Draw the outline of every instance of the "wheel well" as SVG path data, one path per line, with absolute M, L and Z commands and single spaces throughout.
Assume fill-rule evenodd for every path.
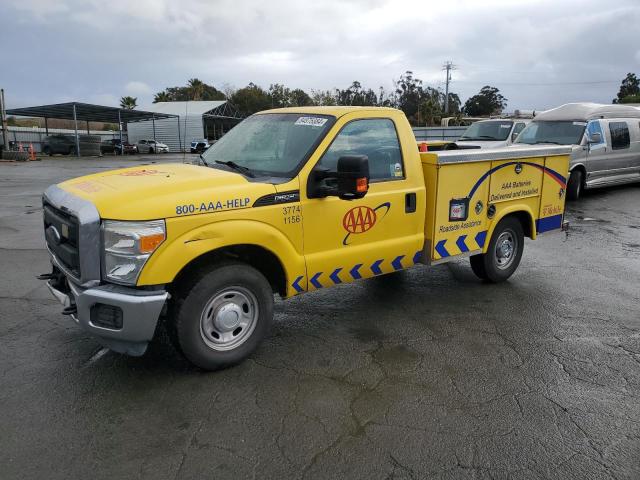
M 532 238 L 533 232 L 532 233 L 533 224 L 533 220 L 531 216 L 528 212 L 524 211 L 518 211 L 505 216 L 504 218 L 511 216 L 518 219 L 523 229 L 524 235 L 529 238 Z
M 269 282 L 274 292 L 278 293 L 282 296 L 286 296 L 286 276 L 285 271 L 278 257 L 270 251 L 262 247 L 249 244 L 242 244 L 225 247 L 208 252 L 194 259 L 181 270 L 175 278 L 173 282 L 174 285 L 179 285 L 189 278 L 193 278 L 199 274 L 202 270 L 208 269 L 213 265 L 227 261 L 240 261 L 249 265 L 262 273 Z
M 582 185 L 584 186 L 586 179 L 586 168 L 582 165 L 577 165 L 568 173 L 571 173 L 571 171 L 577 170 L 581 171 L 582 175 Z

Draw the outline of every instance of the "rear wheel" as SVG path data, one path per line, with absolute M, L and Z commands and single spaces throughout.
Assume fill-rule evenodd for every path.
M 582 193 L 583 187 L 583 172 L 579 169 L 571 171 L 569 179 L 567 186 L 567 199 L 575 201 L 579 199 Z
M 216 370 L 237 364 L 249 356 L 257 347 L 267 333 L 272 322 L 273 312 L 273 292 L 267 279 L 257 270 L 245 264 L 239 263 L 230 263 L 216 267 L 199 275 L 195 282 L 185 286 L 185 293 L 177 295 L 174 313 L 174 328 L 170 329 L 174 338 L 174 343 L 186 358 L 198 367 L 208 370 Z
M 496 283 L 507 280 L 516 270 L 519 265 L 522 256 L 524 244 L 524 234 L 522 226 L 519 220 L 514 217 L 506 217 L 499 222 L 494 231 L 485 254 L 474 255 L 470 257 L 470 261 L 473 272 L 481 279 Z
M 43 149 L 43 154 L 50 156 L 52 156 L 53 155 L 51 151 L 50 147 L 46 146 Z
M 154 152 L 153 148 L 149 148 L 149 149 L 148 153 L 151 154 L 155 153 Z

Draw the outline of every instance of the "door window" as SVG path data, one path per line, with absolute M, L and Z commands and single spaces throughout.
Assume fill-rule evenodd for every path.
M 389 119 L 365 119 L 353 121 L 347 124 L 336 137 L 321 159 L 318 164 L 332 171 L 336 171 L 339 157 L 350 155 L 364 155 L 368 157 L 371 182 L 380 181 L 398 180 L 404 178 L 404 174 L 400 147 L 396 130 L 393 122 Z
M 605 144 L 605 138 L 599 121 L 595 120 L 596 121 L 592 121 L 588 122 L 587 127 L 587 133 L 590 139 L 593 135 L 595 133 L 599 133 L 600 135 L 600 142 L 592 144 L 593 145 Z
M 628 126 L 626 122 L 610 122 L 609 126 L 611 137 L 612 145 L 612 149 L 624 149 L 630 147 L 630 139 L 629 130 Z

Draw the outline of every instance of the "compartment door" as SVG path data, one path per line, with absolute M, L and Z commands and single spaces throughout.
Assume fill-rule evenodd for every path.
M 540 206 L 540 197 L 543 185 L 544 158 L 522 158 L 524 159 L 493 161 L 491 167 L 490 189 L 489 194 L 489 208 L 494 211 L 490 221 L 489 230 L 491 231 L 497 221 L 512 210 L 522 210 L 527 207 L 533 217 L 537 218 Z
M 563 219 L 566 196 L 566 185 L 568 174 L 569 160 L 568 156 L 554 156 L 545 158 L 545 166 L 540 208 L 539 217 L 536 223 L 536 229 L 538 234 L 561 228 Z
M 489 161 L 483 162 L 440 164 L 437 179 L 437 195 L 435 203 L 435 220 L 433 224 L 434 232 L 427 232 L 427 236 L 430 240 L 430 259 L 432 263 L 440 263 L 458 255 L 468 255 L 481 252 L 486 242 L 487 224 L 487 217 L 486 213 L 490 170 L 491 165 Z

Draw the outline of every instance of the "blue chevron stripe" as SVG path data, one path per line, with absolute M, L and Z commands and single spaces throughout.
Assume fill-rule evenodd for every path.
M 314 276 L 310 278 L 310 282 L 314 287 L 318 289 L 323 288 L 323 285 L 319 282 L 318 278 L 322 275 L 323 272 L 317 272 Z
M 356 264 L 349 272 L 353 279 L 356 280 L 361 279 L 362 277 L 358 270 L 364 265 L 362 264 Z
M 292 286 L 296 291 L 297 293 L 301 293 L 305 290 L 300 286 L 299 282 L 305 277 L 303 276 L 298 276 L 294 281 L 292 284 Z
M 481 249 L 484 245 L 486 240 L 487 232 L 488 231 L 481 231 L 476 234 L 475 239 L 476 242 Z
M 329 276 L 329 278 L 335 283 L 333 284 L 338 284 L 342 283 L 342 281 L 339 277 L 339 272 L 343 269 L 341 268 L 336 268 Z
M 382 264 L 384 260 L 382 259 L 378 259 L 380 260 L 377 260 L 372 264 L 370 268 L 371 270 L 374 275 L 378 275 L 382 274 L 382 272 L 380 268 L 380 264 Z
M 460 251 L 464 253 L 469 251 L 469 249 L 465 243 L 465 240 L 467 236 L 466 234 L 458 237 L 456 244 L 460 250 Z
M 438 242 L 435 247 L 436 252 L 443 258 L 450 256 L 450 255 L 445 246 L 447 240 L 446 239 Z
M 415 264 L 419 263 L 422 259 L 422 250 L 418 250 L 414 255 L 413 259 L 413 263 Z
M 405 255 L 398 255 L 391 263 L 392 266 L 396 271 L 404 269 L 401 262 Z

